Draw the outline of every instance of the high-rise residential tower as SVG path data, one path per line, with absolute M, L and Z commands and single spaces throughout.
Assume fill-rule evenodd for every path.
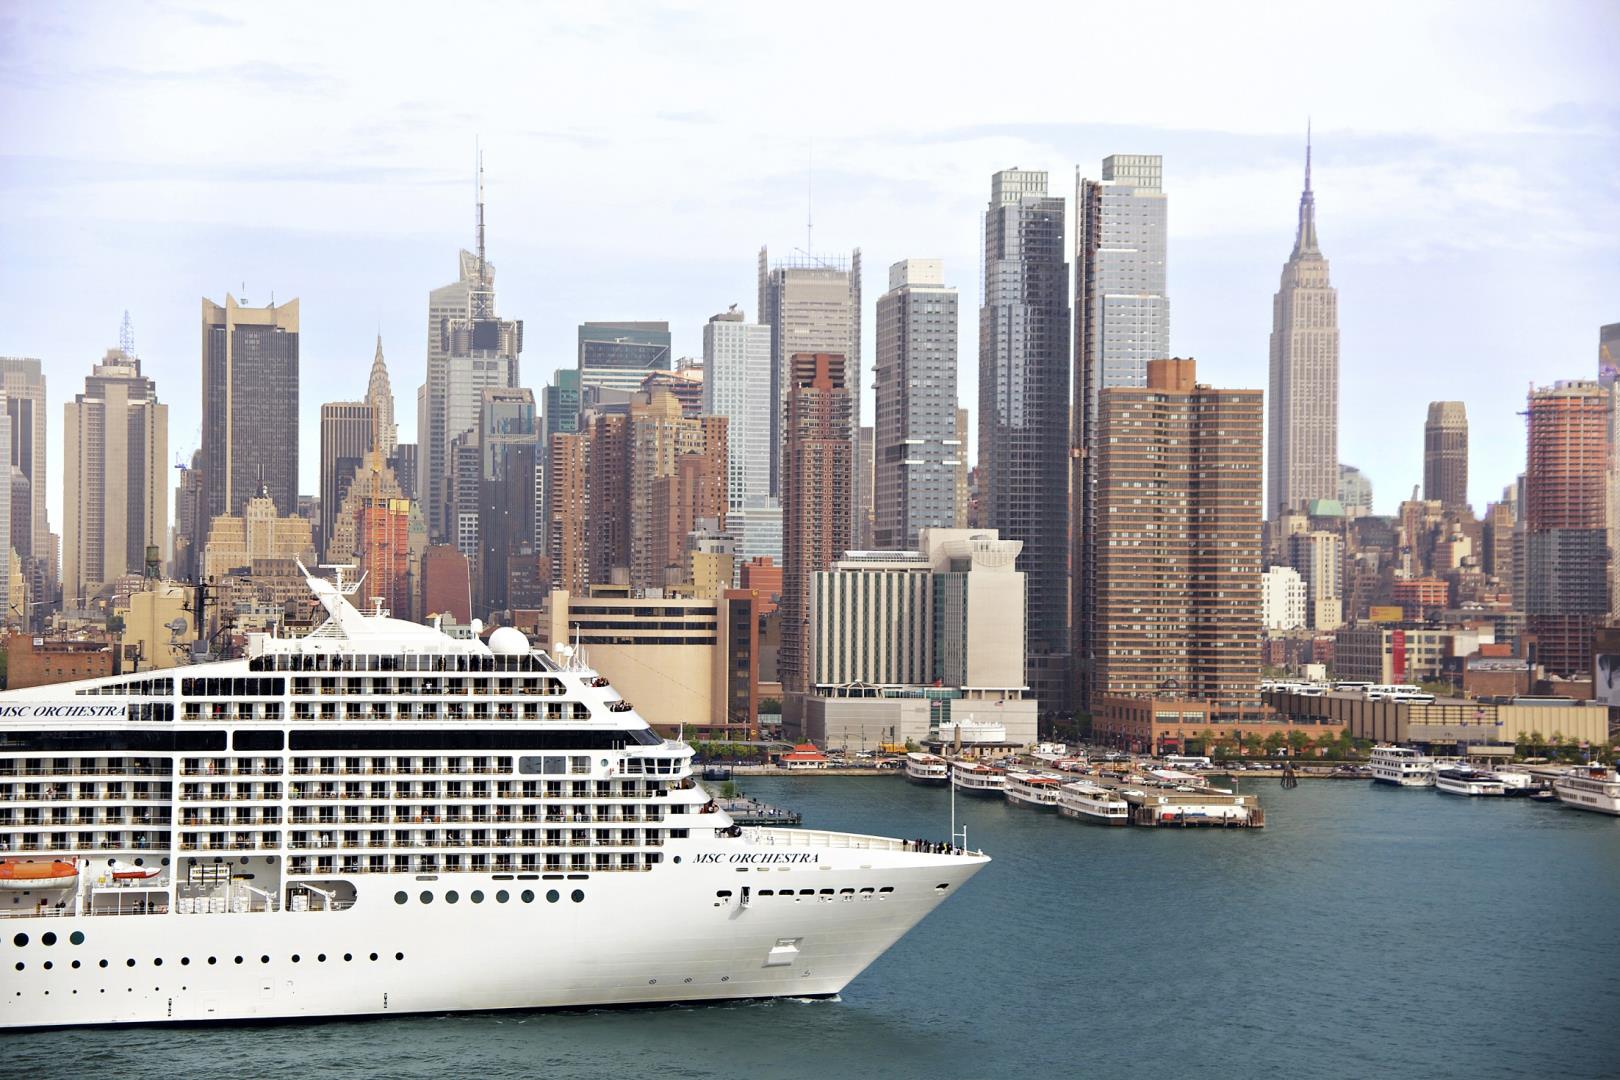
M 1338 491 L 1338 436 L 1339 340 L 1336 290 L 1330 285 L 1329 264 L 1318 246 L 1309 142 L 1306 151 L 1305 182 L 1300 201 L 1295 246 L 1282 271 L 1280 287 L 1274 298 L 1273 327 L 1270 339 L 1268 451 L 1268 518 L 1289 510 L 1304 509 L 1314 500 L 1335 498 Z
M 1069 582 L 1069 463 L 1062 449 L 1070 446 L 1070 400 L 1068 268 L 1064 252 L 1064 199 L 1048 194 L 1046 172 L 1014 169 L 994 173 L 984 225 L 983 299 L 979 322 L 979 482 L 982 526 L 997 530 L 1003 539 L 1020 541 L 1028 580 L 1027 668 L 1029 685 L 1045 712 L 1066 713 L 1070 697 Z
M 1106 697 L 1177 698 L 1210 703 L 1215 716 L 1228 721 L 1258 714 L 1261 628 L 1261 456 L 1263 411 L 1261 390 L 1216 389 L 1197 383 L 1192 359 L 1149 360 L 1146 387 L 1107 387 L 1099 396 L 1096 448 L 1096 496 L 1107 511 L 1096 516 L 1096 582 L 1079 617 L 1094 623 L 1094 667 L 1087 685 L 1092 710 Z
M 520 380 L 520 356 L 523 344 L 523 321 L 497 317 L 494 286 L 495 266 L 485 258 L 482 190 L 480 185 L 476 252 L 460 251 L 458 280 L 429 293 L 427 365 L 427 380 L 418 390 L 418 483 L 432 543 L 456 543 L 459 523 L 449 505 L 452 442 L 478 427 L 483 389 L 518 387 Z
M 771 491 L 779 497 L 782 491 L 782 460 L 786 439 L 783 428 L 787 397 L 792 385 L 792 358 L 798 354 L 828 353 L 843 356 L 847 382 L 853 393 L 850 461 L 853 465 L 860 422 L 861 322 L 861 251 L 855 248 L 849 259 L 803 254 L 771 266 L 766 248 L 761 247 L 758 263 L 758 322 L 771 327 L 773 417 L 771 439 Z M 856 504 L 853 499 L 848 509 L 853 516 Z
M 243 305 L 228 293 L 223 307 L 204 298 L 201 302 L 202 348 L 202 464 L 205 499 L 204 536 L 212 519 L 225 514 L 239 515 L 248 501 L 264 491 L 282 516 L 296 513 L 298 491 L 300 338 L 298 300 L 256 308 Z
M 1607 485 L 1610 463 L 1611 391 L 1590 380 L 1571 380 L 1529 394 L 1527 463 L 1523 486 L 1525 543 L 1524 602 L 1528 630 L 1538 641 L 1539 659 L 1549 673 L 1565 675 L 1591 673 L 1594 628 L 1609 610 L 1609 551 Z
M 1145 386 L 1147 361 L 1169 357 L 1170 306 L 1167 294 L 1167 234 L 1168 200 L 1162 186 L 1162 159 L 1159 155 L 1116 154 L 1103 159 L 1100 180 L 1089 180 L 1076 171 L 1074 313 L 1074 387 L 1072 497 L 1074 524 L 1071 576 L 1072 645 L 1078 683 L 1084 684 L 1094 647 L 1088 622 L 1077 617 L 1094 582 L 1096 555 L 1090 540 L 1094 528 L 1094 433 L 1099 396 L 1105 388 Z
M 889 290 L 877 301 L 876 316 L 873 546 L 882 549 L 913 549 L 922 528 L 955 526 L 958 470 L 966 453 L 957 433 L 958 291 L 946 285 L 940 259 L 909 259 L 895 263 L 889 271 Z
M 475 591 L 475 612 L 481 616 L 511 608 L 538 605 L 539 599 L 526 595 L 528 588 L 513 588 L 514 583 L 525 584 L 536 573 L 542 548 L 536 530 L 537 470 L 539 466 L 539 426 L 533 394 L 527 389 L 486 389 L 483 393 L 479 431 L 480 489 Z
M 834 353 L 797 353 L 791 358 L 783 466 L 783 532 L 782 641 L 778 663 L 784 688 L 790 692 L 810 691 L 809 592 L 814 573 L 830 567 L 851 548 L 853 455 L 854 391 L 846 379 L 844 357 Z
M 0 391 L 10 423 L 10 465 L 19 469 L 29 483 L 31 492 L 30 513 L 28 523 L 13 521 L 7 535 L 26 530 L 30 539 L 31 555 L 43 559 L 48 558 L 50 529 L 46 510 L 47 472 L 46 378 L 43 374 L 40 359 L 0 357 Z
M 727 417 L 729 428 L 728 507 L 739 511 L 750 504 L 761 505 L 771 497 L 771 474 L 773 414 L 771 351 L 771 326 L 744 322 L 744 313 L 734 305 L 728 311 L 711 317 L 703 329 L 704 377 L 702 399 L 703 414 Z
M 1468 422 L 1464 403 L 1459 401 L 1437 401 L 1429 404 L 1424 433 L 1424 473 L 1423 490 L 1425 500 L 1440 501 L 1448 511 L 1468 507 Z
M 64 493 L 63 582 L 65 598 L 89 597 L 126 574 L 142 574 L 149 546 L 161 550 L 166 546 L 169 517 L 168 406 L 157 401 L 154 381 L 141 373 L 139 358 L 114 348 L 93 369 L 82 393 L 64 407 Z
M 578 327 L 578 365 L 580 384 L 583 389 L 593 388 L 632 392 L 640 388 L 642 381 L 652 372 L 671 370 L 671 336 L 668 322 L 638 321 L 586 322 Z

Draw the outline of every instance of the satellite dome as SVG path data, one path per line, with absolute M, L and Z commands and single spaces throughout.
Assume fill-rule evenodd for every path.
M 527 636 L 520 630 L 511 626 L 503 626 L 494 630 L 488 640 L 488 646 L 495 655 L 523 655 L 529 652 L 530 647 Z

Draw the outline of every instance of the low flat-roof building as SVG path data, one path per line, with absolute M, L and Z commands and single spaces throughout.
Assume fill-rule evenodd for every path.
M 1455 751 L 1464 748 L 1471 753 L 1509 753 L 1520 736 L 1560 737 L 1566 742 L 1587 742 L 1601 746 L 1609 741 L 1608 709 L 1601 704 L 1567 699 L 1517 698 L 1500 701 L 1438 699 L 1433 703 L 1369 700 L 1359 693 L 1328 693 L 1318 697 L 1270 691 L 1264 696 L 1282 715 L 1297 723 L 1325 723 L 1349 729 L 1354 738 Z

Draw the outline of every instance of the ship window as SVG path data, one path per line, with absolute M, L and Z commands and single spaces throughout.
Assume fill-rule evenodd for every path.
M 584 900 L 585 896 L 584 891 L 576 889 L 571 892 L 570 897 L 573 902 L 580 903 Z
M 521 898 L 522 902 L 527 904 L 533 902 L 535 898 L 535 893 L 531 890 L 524 890 L 521 894 Z
M 424 904 L 431 904 L 433 900 L 433 894 L 429 891 L 425 890 L 420 893 L 419 898 L 420 902 Z
M 886 894 L 894 892 L 894 887 L 890 886 L 884 886 L 879 889 L 880 893 Z
M 55 933 L 51 932 L 45 932 L 41 938 L 41 943 L 46 946 L 51 946 L 55 944 L 57 939 Z
M 758 895 L 762 897 L 774 895 L 774 890 L 770 889 L 761 889 Z
M 501 904 L 505 904 L 509 901 L 510 895 L 508 891 L 503 889 L 498 891 L 496 894 L 496 901 Z
M 472 903 L 479 904 L 483 902 L 484 898 L 484 892 L 475 889 L 470 895 L 470 899 Z
M 450 890 L 445 895 L 445 901 L 450 904 L 454 904 L 458 902 L 460 898 L 458 892 L 454 890 Z
M 560 899 L 560 894 L 558 890 L 553 889 L 546 892 L 546 900 L 550 903 L 557 903 Z
M 408 895 L 403 890 L 395 893 L 394 899 L 396 904 L 403 905 L 408 901 Z
M 73 931 L 69 939 L 72 945 L 81 945 L 85 939 L 82 931 Z

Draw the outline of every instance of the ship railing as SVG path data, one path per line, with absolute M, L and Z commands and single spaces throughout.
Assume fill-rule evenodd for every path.
M 766 846 L 838 848 L 845 849 L 897 851 L 912 851 L 912 846 L 908 841 L 894 838 L 819 830 L 805 830 L 796 828 L 748 827 L 742 830 L 743 835 L 751 844 Z M 976 851 L 970 851 L 965 854 L 981 854 Z

